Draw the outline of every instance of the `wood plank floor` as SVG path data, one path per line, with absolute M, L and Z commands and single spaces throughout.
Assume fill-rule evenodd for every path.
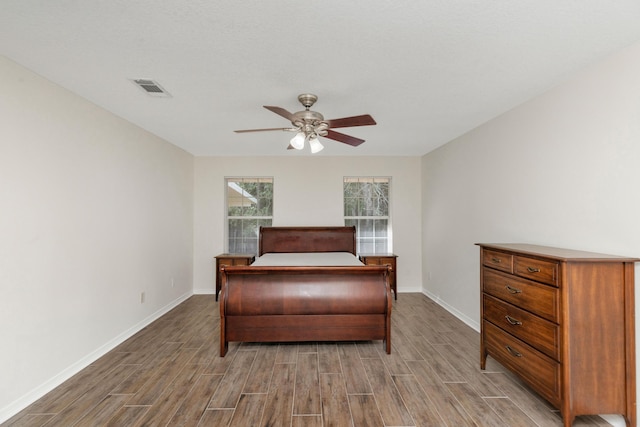
M 385 354 L 382 342 L 273 344 L 232 343 L 226 358 L 219 357 L 219 311 L 213 295 L 200 295 L 192 297 L 8 421 L 3 426 L 261 426 L 454 426 L 562 426 L 561 418 L 557 412 L 490 358 L 486 372 L 479 369 L 479 334 L 423 295 L 415 293 L 399 295 L 392 312 L 392 355 Z M 607 422 L 595 415 L 577 418 L 574 426 L 609 426 Z

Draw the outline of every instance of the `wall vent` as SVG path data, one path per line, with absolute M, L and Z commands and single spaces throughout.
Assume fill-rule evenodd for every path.
M 148 79 L 133 79 L 132 81 L 140 88 L 146 93 L 151 96 L 158 97 L 171 97 L 171 95 L 159 84 L 156 81 Z

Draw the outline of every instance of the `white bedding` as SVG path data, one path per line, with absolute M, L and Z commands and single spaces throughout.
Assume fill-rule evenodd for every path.
M 324 253 L 268 253 L 261 256 L 256 259 L 252 266 L 362 266 L 363 264 L 357 257 L 350 253 L 344 252 L 328 252 Z

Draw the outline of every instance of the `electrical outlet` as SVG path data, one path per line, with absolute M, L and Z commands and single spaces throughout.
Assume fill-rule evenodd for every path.
M 141 292 L 140 297 L 140 302 L 142 305 L 145 301 L 145 292 Z

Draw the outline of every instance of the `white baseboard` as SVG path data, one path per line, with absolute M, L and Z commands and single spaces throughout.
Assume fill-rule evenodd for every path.
M 480 332 L 480 327 L 479 322 L 470 318 L 464 314 L 453 307 L 449 305 L 438 297 L 428 292 L 423 289 L 422 293 L 429 298 L 445 309 L 459 319 L 472 328 L 478 332 Z
M 623 416 L 619 415 L 606 415 L 600 414 L 599 416 L 609 423 L 614 427 L 626 427 L 626 422 Z
M 194 289 L 194 295 L 213 295 L 215 294 L 215 290 L 214 289 L 206 288 L 201 288 L 197 289 Z
M 193 295 L 193 292 L 188 292 L 160 309 L 92 352 L 59 373 L 44 383 L 24 395 L 0 410 L 0 423 L 4 422 L 54 389 L 58 386 L 63 383 L 98 359 L 159 318 Z

